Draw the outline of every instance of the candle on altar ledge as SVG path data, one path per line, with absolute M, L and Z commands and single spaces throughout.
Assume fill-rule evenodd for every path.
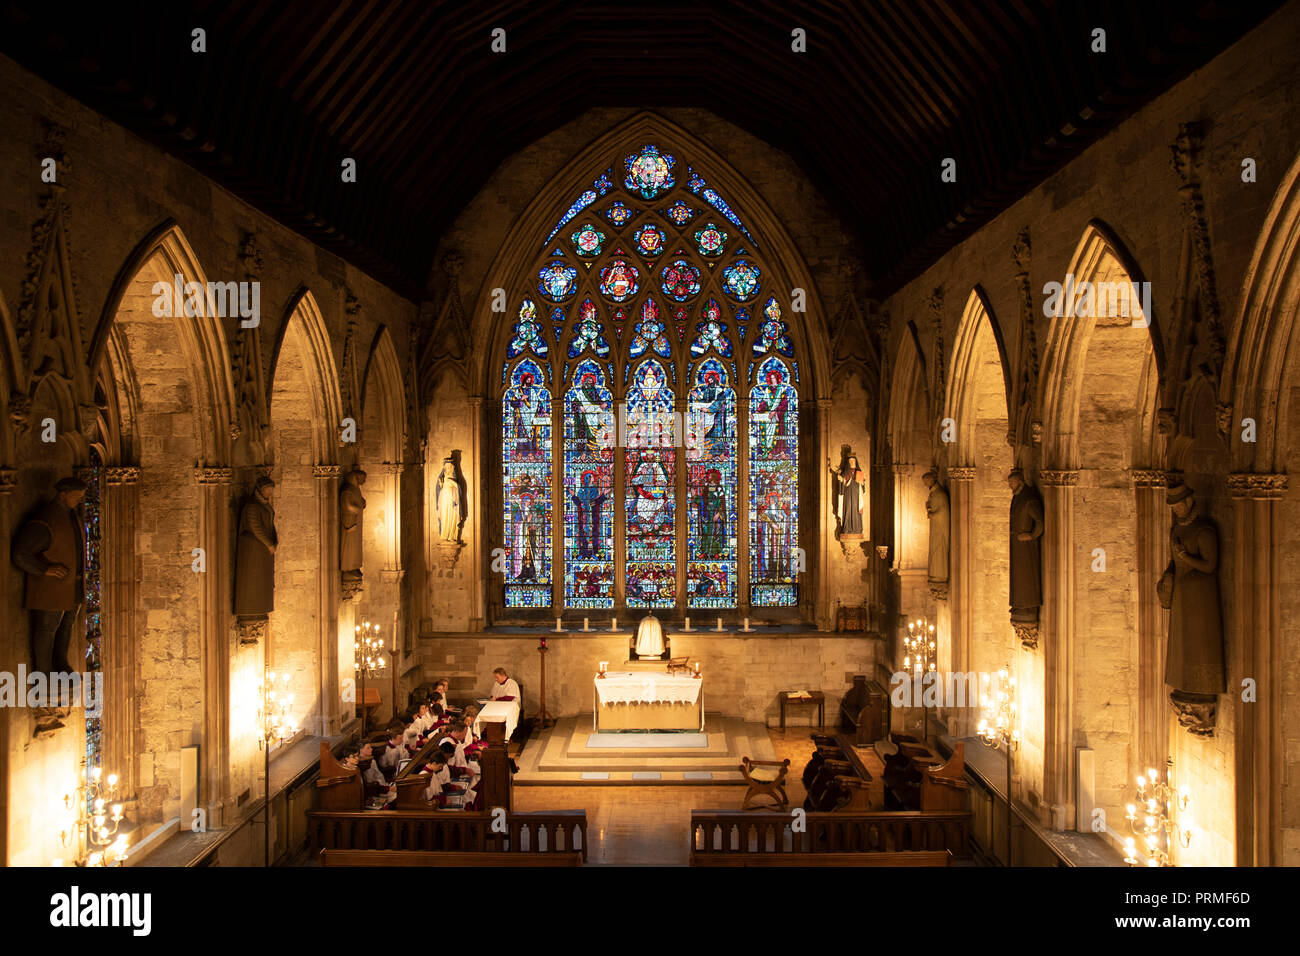
M 556 619 L 556 626 L 555 628 L 556 632 L 561 632 L 562 628 L 561 624 L 562 620 L 559 616 Z
M 689 631 L 690 629 L 690 617 L 685 617 L 684 622 L 684 630 Z
M 615 617 L 611 619 L 611 631 L 617 631 L 617 618 Z
M 583 622 L 583 630 L 585 631 L 589 630 L 589 623 L 588 618 L 584 617 Z
M 721 632 L 723 629 L 723 619 L 718 617 L 717 622 L 717 631 Z
M 743 629 L 747 631 L 750 630 L 749 620 L 747 617 L 743 619 Z

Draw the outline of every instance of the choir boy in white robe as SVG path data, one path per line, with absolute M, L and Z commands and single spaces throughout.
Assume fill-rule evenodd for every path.
M 507 671 L 499 667 L 494 670 L 495 685 L 490 692 L 490 700 L 513 700 L 518 701 L 520 697 L 520 691 L 518 683 L 513 679 L 509 677 Z

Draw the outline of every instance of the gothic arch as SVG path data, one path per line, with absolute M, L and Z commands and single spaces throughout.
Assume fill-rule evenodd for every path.
M 230 462 L 233 391 L 226 338 L 220 317 L 207 313 L 208 304 L 205 296 L 192 320 L 175 319 L 177 340 L 193 377 L 196 393 L 194 410 L 202 465 L 223 466 Z M 137 278 L 145 274 L 155 282 L 173 283 L 177 275 L 183 285 L 192 282 L 207 288 L 207 277 L 183 231 L 173 220 L 166 220 L 132 250 L 115 278 L 91 340 L 89 368 L 99 369 L 124 300 Z
M 291 299 L 280 327 L 272 359 L 271 394 L 274 394 L 276 376 L 280 370 L 281 355 L 287 340 L 292 339 L 301 351 L 314 415 L 311 431 L 312 450 L 315 464 L 336 464 L 338 460 L 339 430 L 342 417 L 342 403 L 339 376 L 328 330 L 316 299 L 310 290 L 304 287 L 297 291 Z
M 1042 468 L 1076 470 L 1080 466 L 1079 417 L 1088 352 L 1099 325 L 1095 307 L 1082 316 L 1076 313 L 1084 298 L 1078 291 L 1086 284 L 1127 281 L 1139 289 L 1146 287 L 1143 275 L 1133 258 L 1104 223 L 1094 219 L 1087 224 L 1066 271 L 1075 291 L 1072 295 L 1067 284 L 1051 317 L 1044 349 L 1039 400 L 1043 425 Z M 1144 316 L 1146 324 L 1144 338 L 1152 353 L 1158 383 L 1162 377 L 1163 349 L 1155 314 Z M 1125 443 L 1134 450 L 1151 447 L 1153 440 L 1148 434 Z M 1117 328 L 1114 317 L 1108 317 L 1104 327 Z M 1121 316 L 1120 325 L 1131 323 L 1133 316 Z
M 473 340 L 490 343 L 488 348 L 472 354 L 470 379 L 486 394 L 494 394 L 499 386 L 497 359 L 504 351 L 515 316 L 508 303 L 506 312 L 493 312 L 494 287 L 517 290 L 536 256 L 537 236 L 547 234 L 556 210 L 565 208 L 576 185 L 589 183 L 610 165 L 611 157 L 625 155 L 649 141 L 669 145 L 684 152 L 709 175 L 709 182 L 719 193 L 733 198 L 756 233 L 764 238 L 763 258 L 778 274 L 769 278 L 768 288 L 786 290 L 803 288 L 807 305 L 801 321 L 790 321 L 790 330 L 807 376 L 803 387 L 809 398 L 828 398 L 831 380 L 826 313 L 806 262 L 781 221 L 762 197 L 727 160 L 693 134 L 660 115 L 649 111 L 635 114 L 609 130 L 558 170 L 513 224 L 485 275 L 502 278 L 484 282 L 472 314 L 475 318 Z
M 369 412 L 373 401 L 382 426 L 379 441 L 381 460 L 387 463 L 400 463 L 403 457 L 405 436 L 409 433 L 406 418 L 406 404 L 402 367 L 388 329 L 381 325 L 376 333 L 368 356 L 362 381 L 361 404 L 365 414 Z
M 974 464 L 977 449 L 976 428 L 981 412 L 981 397 L 990 402 L 991 396 L 981 396 L 978 392 L 982 380 L 981 367 L 990 356 L 989 335 L 1000 367 L 1002 392 L 1002 417 L 1007 419 L 1007 410 L 1010 406 L 1010 381 L 1009 362 L 1001 331 L 982 289 L 977 284 L 968 296 L 954 340 L 947 394 L 944 398 L 945 416 L 954 419 L 956 441 L 949 457 L 949 465 L 966 466 Z

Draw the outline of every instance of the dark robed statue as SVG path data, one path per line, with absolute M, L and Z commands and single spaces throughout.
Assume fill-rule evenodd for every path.
M 1007 480 L 1013 494 L 1010 510 L 1010 616 L 1012 625 L 1025 647 L 1037 646 L 1039 613 L 1042 602 L 1042 558 L 1041 547 L 1044 528 L 1044 510 L 1042 500 L 1036 488 L 1026 482 L 1022 471 L 1017 468 L 1009 472 Z
M 948 490 L 940 483 L 938 470 L 932 467 L 921 477 L 929 491 L 925 505 L 929 526 L 928 582 L 932 592 L 939 599 L 947 599 L 950 574 L 950 500 Z
M 274 608 L 274 557 L 278 542 L 274 521 L 273 497 L 274 483 L 270 478 L 262 477 L 257 480 L 253 495 L 246 500 L 240 512 L 236 555 L 234 612 L 238 618 L 248 620 L 265 619 Z
M 1218 532 L 1213 520 L 1198 514 L 1192 490 L 1180 483 L 1167 490 L 1167 501 L 1173 512 L 1170 545 L 1172 558 L 1156 588 L 1162 606 L 1170 610 L 1165 681 L 1171 688 L 1171 703 L 1182 725 L 1197 736 L 1213 736 L 1218 695 L 1226 691 L 1222 616 L 1218 583 Z
M 841 470 L 836 469 L 828 464 L 828 468 L 839 484 L 839 499 L 837 513 L 839 521 L 841 538 L 865 537 L 869 518 L 869 492 L 867 484 L 867 474 L 861 469 L 856 455 L 849 455 L 846 466 Z
M 339 499 L 340 535 L 340 569 L 346 577 L 360 578 L 363 560 L 362 551 L 362 517 L 367 504 L 360 489 L 366 480 L 366 473 L 359 469 L 355 469 L 344 476 Z

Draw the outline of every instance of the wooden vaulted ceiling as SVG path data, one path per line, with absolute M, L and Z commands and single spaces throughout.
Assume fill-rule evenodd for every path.
M 896 0 L 793 3 L 780 0 L 727 0 L 641 4 L 558 0 L 513 1 L 233 0 L 67 9 L 48 0 L 6 0 L 0 7 L 0 51 L 134 131 L 156 142 L 283 222 L 417 298 L 440 236 L 504 159 L 593 106 L 703 107 L 791 154 L 857 235 L 873 291 L 881 296 L 911 277 L 1147 100 L 1204 63 L 1280 4 L 1271 0 L 1091 0 Z M 357 159 L 358 183 L 341 183 L 341 158 Z M 940 162 L 957 159 L 957 183 L 940 183 Z M 207 53 L 190 51 L 193 28 L 207 29 Z M 508 53 L 491 53 L 490 33 L 505 28 Z M 807 30 L 807 53 L 791 52 L 791 30 Z M 1091 53 L 1092 30 L 1105 28 L 1107 53 Z

